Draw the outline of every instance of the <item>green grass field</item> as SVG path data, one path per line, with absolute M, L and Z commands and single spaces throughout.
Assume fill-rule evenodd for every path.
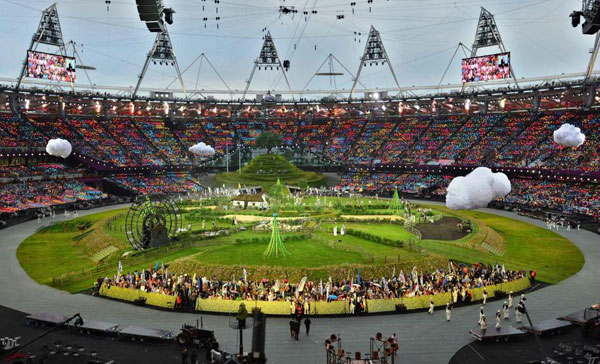
M 305 240 L 293 241 L 285 244 L 286 249 L 292 254 L 288 256 L 276 258 L 266 258 L 263 256 L 266 246 L 263 244 L 231 244 L 216 248 L 208 249 L 204 252 L 195 255 L 194 258 L 201 262 L 214 264 L 233 265 L 279 266 L 300 268 L 307 267 L 307 268 L 338 264 L 364 264 L 368 262 L 366 258 L 362 257 L 359 253 L 332 248 L 317 241 Z
M 538 274 L 537 279 L 544 282 L 554 284 L 578 272 L 584 264 L 584 257 L 575 245 L 555 232 L 516 220 L 478 211 L 465 211 L 455 212 L 439 206 L 432 206 L 448 214 L 454 214 L 460 217 L 476 218 L 499 233 L 506 241 L 506 253 L 501 257 L 470 249 L 466 249 L 434 241 L 421 241 L 422 245 L 433 252 L 464 262 L 504 263 L 507 269 L 521 269 L 528 270 L 535 269 Z
M 375 237 L 406 241 L 415 237 L 400 224 L 385 222 L 343 222 L 338 219 L 344 204 L 355 206 L 358 199 L 328 198 L 326 202 L 338 207 L 325 207 L 319 218 L 325 218 L 318 230 L 315 217 L 306 227 L 311 230 L 301 233 L 312 238 L 301 240 L 290 240 L 284 244 L 292 255 L 284 259 L 266 259 L 263 255 L 270 232 L 251 232 L 252 223 L 244 224 L 249 230 L 198 243 L 194 235 L 186 234 L 186 247 L 156 252 L 156 257 L 123 259 L 124 270 L 142 269 L 161 261 L 184 271 L 189 267 L 202 270 L 203 265 L 266 267 L 294 270 L 313 269 L 357 264 L 382 267 L 386 264 L 412 265 L 421 262 L 430 268 L 445 267 L 446 259 L 469 263 L 500 263 L 511 269 L 537 270 L 540 281 L 555 283 L 576 273 L 583 265 L 583 256 L 572 243 L 551 231 L 501 216 L 474 211 L 451 211 L 439 206 L 430 206 L 441 213 L 477 221 L 475 232 L 461 239 L 450 242 L 426 240 L 408 248 L 384 244 L 350 235 L 333 237 L 332 231 L 333 225 L 367 233 Z M 37 233 L 26 239 L 17 249 L 17 256 L 24 269 L 33 279 L 42 284 L 52 285 L 52 277 L 73 274 L 100 264 L 91 260 L 91 255 L 110 244 L 119 250 L 106 259 L 115 262 L 122 253 L 130 249 L 125 236 L 124 227 L 125 215 L 115 219 L 112 230 L 107 228 L 105 221 L 125 210 L 117 210 L 86 216 L 64 226 L 60 225 Z M 222 207 L 227 202 L 223 199 L 214 210 L 202 210 L 205 216 L 196 209 L 183 210 L 183 225 L 192 224 L 194 234 L 201 232 L 201 220 L 206 220 L 206 230 L 211 229 L 211 221 L 221 215 L 235 213 Z M 482 228 L 491 229 L 501 238 L 506 253 L 501 257 L 473 247 L 473 239 Z M 90 287 L 97 276 L 93 275 L 59 287 L 72 293 Z M 360 205 L 383 205 L 386 201 L 362 197 Z M 216 229 L 227 229 L 233 227 L 228 220 L 218 220 Z M 238 243 L 259 236 L 263 242 Z M 314 206 L 317 198 L 309 197 L 303 203 Z M 93 229 L 92 233 L 79 240 L 72 238 Z M 117 268 L 115 264 L 104 275 L 113 275 Z M 389 215 L 388 210 L 378 207 L 382 214 Z M 414 247 L 425 249 L 426 255 Z M 330 274 L 323 270 L 322 275 Z

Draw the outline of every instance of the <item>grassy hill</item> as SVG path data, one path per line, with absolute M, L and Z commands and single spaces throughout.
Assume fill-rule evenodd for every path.
M 246 166 L 239 170 L 234 172 L 217 174 L 216 179 L 217 185 L 225 184 L 232 187 L 237 187 L 238 184 L 247 185 L 261 185 L 267 188 L 276 183 L 277 179 L 280 179 L 282 183 L 290 185 L 298 185 L 304 181 L 310 186 L 320 186 L 325 184 L 325 179 L 322 174 L 314 172 L 306 172 L 296 167 L 282 156 L 273 154 L 265 154 L 256 157 Z

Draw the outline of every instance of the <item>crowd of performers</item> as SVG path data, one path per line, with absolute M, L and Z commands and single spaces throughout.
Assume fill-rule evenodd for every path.
M 345 280 L 333 280 L 330 276 L 328 280 L 310 281 L 303 277 L 296 285 L 286 279 L 278 280 L 248 280 L 245 269 L 240 279 L 220 280 L 216 277 L 208 278 L 195 274 L 191 275 L 185 274 L 181 275 L 169 272 L 165 269 L 156 267 L 122 274 L 118 273 L 112 278 L 99 278 L 98 286 L 103 284 L 168 295 L 176 296 L 176 309 L 193 308 L 197 298 L 209 299 L 236 300 L 284 301 L 290 302 L 290 313 L 303 314 L 311 311 L 311 303 L 317 301 L 345 301 L 348 305 L 348 312 L 358 314 L 369 310 L 365 301 L 375 299 L 388 299 L 429 295 L 451 292 L 453 304 L 470 303 L 473 299 L 472 289 L 513 281 L 528 276 L 526 271 L 510 271 L 499 265 L 494 266 L 477 264 L 471 267 L 459 266 L 450 261 L 448 269 L 438 269 L 432 272 L 418 272 L 416 267 L 406 274 L 401 270 L 398 275 L 394 270 L 391 276 L 379 278 L 361 278 L 359 271 L 356 277 Z

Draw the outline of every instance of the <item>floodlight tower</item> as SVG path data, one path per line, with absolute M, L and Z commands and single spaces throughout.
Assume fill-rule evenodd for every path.
M 592 76 L 597 58 L 600 48 L 600 0 L 582 0 L 582 10 L 571 13 L 572 23 L 573 27 L 577 27 L 581 21 L 581 17 L 585 18 L 582 27 L 582 33 L 589 35 L 596 35 L 593 48 L 591 52 L 590 58 L 586 72 L 585 82 L 589 81 Z
M 187 97 L 185 86 L 169 35 L 168 31 L 167 29 L 157 34 L 154 44 L 151 50 L 148 54 L 141 73 L 139 76 L 138 81 L 132 96 L 133 98 L 135 97 L 143 79 L 150 64 L 150 61 L 157 65 L 157 61 L 161 65 L 170 65 L 175 67 L 177 74 L 179 80 L 185 97 Z
M 160 65 L 170 65 L 175 67 L 184 95 L 187 98 L 185 86 L 179 67 L 168 31 L 167 24 L 172 24 L 175 11 L 170 8 L 164 8 L 162 0 L 136 0 L 138 13 L 140 20 L 144 22 L 150 32 L 157 34 L 154 44 L 151 50 L 148 54 L 141 73 L 139 76 L 137 84 L 132 96 L 135 97 L 151 61 L 156 65 L 157 61 Z
M 62 32 L 56 4 L 55 3 L 43 11 L 36 33 L 33 36 L 28 50 L 36 50 L 39 44 L 44 44 L 57 47 L 61 55 L 67 56 L 67 54 Z M 17 81 L 16 90 L 18 90 L 26 73 L 28 60 L 26 57 L 21 70 L 20 75 Z
M 259 54 L 258 58 L 254 61 L 254 65 L 244 91 L 242 100 L 244 100 L 253 78 L 255 72 L 258 67 L 260 71 L 262 66 L 266 71 L 268 66 L 272 71 L 274 66 L 277 70 L 281 70 L 282 73 L 287 85 L 293 100 L 294 96 L 283 65 L 280 59 L 271 35 L 269 31 L 265 34 L 263 45 Z
M 482 7 L 481 10 L 474 41 L 471 51 L 471 57 L 476 57 L 478 49 L 494 46 L 498 46 L 502 53 L 506 53 L 507 52 L 503 42 L 493 14 L 486 9 Z M 517 87 L 519 87 L 511 61 L 510 68 L 510 73 Z M 463 84 L 463 89 L 464 91 L 465 84 Z
M 361 58 L 359 68 L 349 95 L 350 100 L 352 98 L 362 70 L 367 64 L 372 65 L 377 65 L 381 62 L 382 66 L 387 63 L 397 87 L 400 92 L 400 86 L 380 36 L 380 33 L 371 25 L 370 31 L 367 40 L 363 54 Z

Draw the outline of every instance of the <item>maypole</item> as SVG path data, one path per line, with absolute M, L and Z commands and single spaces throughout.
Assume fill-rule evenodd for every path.
M 270 242 L 267 248 L 264 253 L 264 257 L 270 257 L 274 255 L 275 257 L 279 257 L 279 255 L 286 256 L 291 254 L 286 250 L 278 230 L 277 213 L 273 213 L 273 227 Z
M 402 204 L 401 204 L 398 192 L 398 190 L 396 189 L 393 196 L 392 200 L 390 201 L 389 208 L 391 210 L 395 213 L 397 213 L 402 208 Z

